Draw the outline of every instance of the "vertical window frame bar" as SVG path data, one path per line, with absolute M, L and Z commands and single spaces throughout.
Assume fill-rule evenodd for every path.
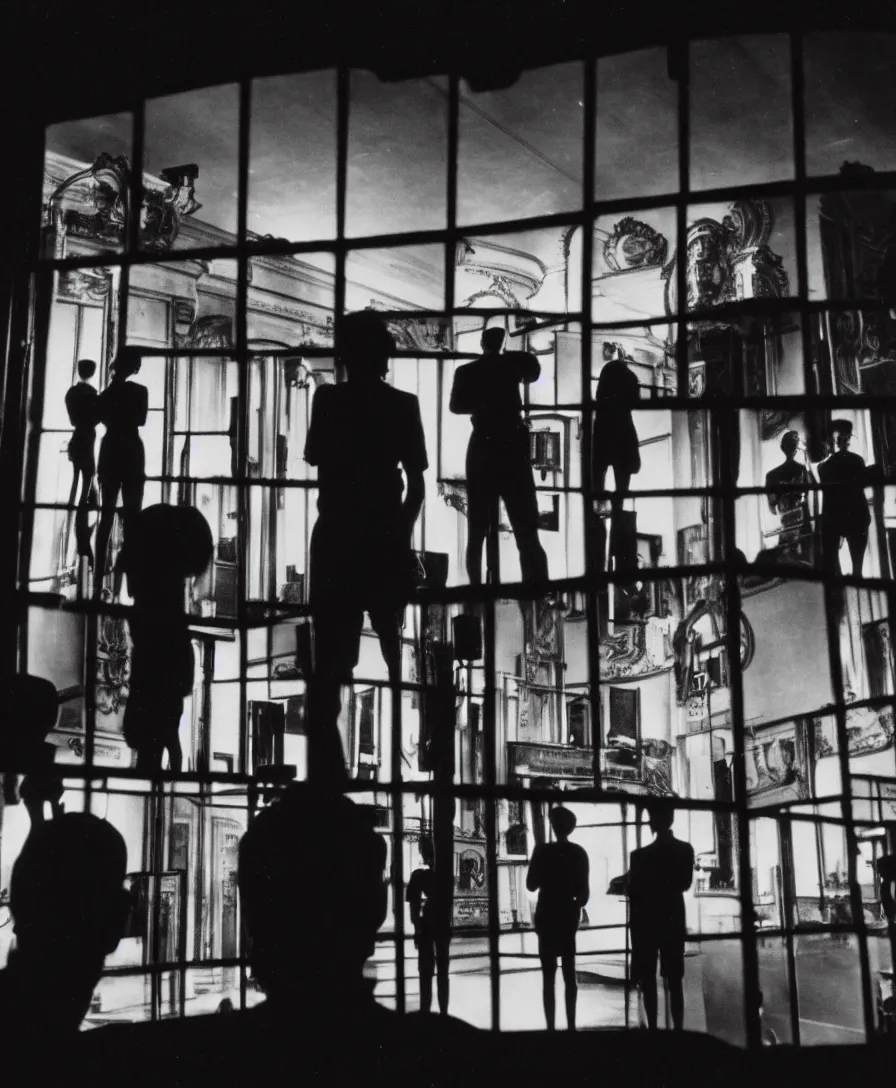
M 237 266 L 235 342 L 238 388 L 237 413 L 237 461 L 238 479 L 236 483 L 238 517 L 237 578 L 237 628 L 239 639 L 240 678 L 239 683 L 239 766 L 242 773 L 249 773 L 249 733 L 247 687 L 248 659 L 248 565 L 251 527 L 251 492 L 247 469 L 248 461 L 251 379 L 249 367 L 247 324 L 248 286 L 248 260 L 246 243 L 251 117 L 251 79 L 246 79 L 239 82 L 237 246 Z
M 595 791 L 603 790 L 600 766 L 602 735 L 599 643 L 600 635 L 598 608 L 599 591 L 604 589 L 608 600 L 610 584 L 606 570 L 598 568 L 596 552 L 597 532 L 592 471 L 592 453 L 594 422 L 592 387 L 593 352 L 593 273 L 594 223 L 593 206 L 595 194 L 597 106 L 597 60 L 592 54 L 583 63 L 583 147 L 581 287 L 581 357 L 582 439 L 580 451 L 581 466 L 585 571 L 588 590 L 585 601 L 588 666 L 588 693 L 592 756 L 592 778 Z

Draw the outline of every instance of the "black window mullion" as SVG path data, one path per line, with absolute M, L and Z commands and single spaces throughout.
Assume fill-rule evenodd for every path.
M 583 75 L 583 210 L 581 220 L 582 237 L 580 278 L 581 288 L 581 359 L 582 440 L 580 449 L 584 520 L 584 552 L 587 589 L 585 595 L 591 742 L 593 759 L 593 785 L 599 792 L 602 788 L 600 765 L 601 735 L 601 704 L 599 650 L 600 634 L 598 607 L 598 593 L 603 601 L 608 599 L 609 585 L 603 562 L 597 563 L 597 533 L 592 472 L 592 452 L 594 421 L 592 402 L 593 334 L 593 268 L 594 222 L 592 210 L 594 197 L 596 165 L 597 61 L 592 57 L 585 61 Z
M 250 415 L 250 382 L 247 323 L 248 280 L 249 268 L 245 245 L 247 217 L 251 111 L 251 81 L 240 82 L 239 101 L 237 244 L 236 308 L 234 336 L 238 379 L 237 408 L 237 469 L 239 479 L 235 482 L 238 515 L 237 580 L 237 628 L 240 641 L 239 728 L 239 768 L 242 773 L 249 773 L 249 740 L 246 680 L 248 661 L 247 631 L 248 627 L 248 561 L 251 507 L 248 477 L 249 425 Z

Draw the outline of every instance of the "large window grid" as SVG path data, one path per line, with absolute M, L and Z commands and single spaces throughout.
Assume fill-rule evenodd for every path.
M 447 226 L 443 229 L 347 239 L 345 235 L 350 73 L 341 69 L 337 79 L 336 240 L 284 244 L 246 237 L 250 145 L 251 81 L 239 84 L 237 244 L 177 253 L 177 259 L 236 259 L 237 281 L 233 344 L 227 355 L 236 361 L 239 383 L 236 458 L 241 473 L 197 479 L 164 474 L 149 478 L 163 484 L 228 484 L 238 495 L 236 620 L 205 619 L 202 627 L 236 631 L 239 657 L 239 744 L 234 774 L 203 772 L 181 776 L 211 798 L 223 786 L 246 790 L 248 818 L 258 802 L 258 784 L 250 772 L 248 722 L 249 632 L 270 629 L 278 617 L 308 615 L 306 606 L 250 600 L 245 534 L 250 522 L 250 487 L 311 490 L 314 482 L 257 477 L 249 474 L 251 349 L 247 329 L 249 267 L 252 256 L 329 252 L 335 256 L 335 313 L 345 312 L 345 261 L 350 252 L 397 244 L 443 244 L 445 255 L 444 310 L 382 311 L 384 318 L 505 317 L 507 309 L 455 308 L 455 252 L 468 230 L 456 220 L 460 81 L 452 76 L 448 86 Z M 742 946 L 748 1044 L 757 1046 L 759 973 L 753 924 L 750 827 L 756 817 L 748 815 L 740 630 L 742 613 L 735 531 L 737 497 L 767 494 L 766 487 L 736 487 L 729 446 L 723 442 L 717 482 L 713 486 L 669 491 L 631 490 L 640 498 L 697 496 L 717 502 L 723 547 L 712 563 L 639 572 L 645 582 L 659 582 L 675 575 L 723 576 L 734 761 L 734 803 L 688 801 L 682 807 L 735 814 Z M 477 592 L 463 585 L 419 594 L 424 607 L 480 601 L 484 607 L 483 782 L 472 786 L 402 781 L 402 698 L 391 699 L 392 777 L 377 790 L 392 795 L 392 843 L 404 842 L 402 796 L 447 793 L 484 799 L 492 1024 L 500 1025 L 500 955 L 497 800 L 540 801 L 558 797 L 556 791 L 520 788 L 500 783 L 497 764 L 496 603 L 526 592 L 500 583 L 498 542 L 493 536 L 486 545 L 492 584 Z M 805 209 L 807 193 L 843 190 L 843 179 L 806 177 L 801 47 L 797 35 L 791 39 L 795 181 L 750 185 L 749 197 L 784 197 L 794 200 L 798 298 L 735 303 L 729 308 L 732 316 L 800 313 L 806 395 L 780 397 L 731 395 L 710 409 L 723 430 L 732 427 L 735 411 L 766 408 L 843 408 L 842 396 L 817 392 L 810 332 L 814 314 L 860 309 L 861 300 L 809 301 Z M 528 408 L 581 412 L 581 487 L 543 486 L 543 491 L 584 496 L 584 576 L 556 580 L 557 590 L 584 595 L 593 765 L 592 789 L 576 795 L 576 801 L 633 801 L 613 795 L 601 774 L 601 681 L 598 604 L 600 593 L 619 580 L 597 568 L 590 455 L 594 414 L 589 400 Z M 154 255 L 138 249 L 145 104 L 135 103 L 127 244 L 122 255 L 42 261 L 31 266 L 34 285 L 31 421 L 41 419 L 42 377 L 54 276 L 69 268 L 118 267 L 120 308 L 116 332 L 119 345 L 128 343 L 128 289 L 132 267 L 153 262 Z M 669 50 L 679 101 L 679 191 L 674 194 L 602 202 L 586 199 L 580 212 L 476 225 L 477 237 L 559 225 L 582 228 L 582 299 L 592 297 L 593 220 L 600 214 L 629 212 L 674 205 L 680 254 L 684 250 L 691 194 L 688 156 L 690 124 L 687 45 Z M 546 325 L 577 323 L 581 333 L 581 389 L 593 390 L 593 331 L 666 326 L 676 328 L 677 391 L 645 402 L 638 409 L 693 410 L 695 401 L 688 396 L 688 325 L 727 315 L 721 307 L 628 321 L 597 322 L 589 305 L 576 312 L 528 314 Z M 841 781 L 839 822 L 825 814 L 825 822 L 844 828 L 852 912 L 858 934 L 866 1029 L 873 1030 L 872 988 L 861 894 L 855 874 L 856 824 L 852 803 L 846 702 L 838 638 L 828 638 Z M 128 608 L 103 605 L 101 616 L 87 601 L 74 601 L 62 610 L 87 615 L 83 777 L 86 807 L 108 787 L 96 763 L 96 625 L 102 616 L 127 617 Z M 25 462 L 20 579 L 23 604 L 36 608 L 59 605 L 54 596 L 29 592 L 32 511 L 58 507 L 34 501 L 40 429 L 34 425 Z M 882 578 L 832 578 L 819 572 L 800 571 L 801 580 L 822 582 L 829 630 L 839 629 L 836 595 L 850 585 L 885 591 L 892 618 L 893 593 L 886 550 L 881 552 Z M 583 192 L 593 194 L 596 103 L 595 60 L 583 65 Z M 404 1007 L 404 918 L 395 911 L 396 1003 Z M 396 358 L 430 359 L 441 375 L 446 360 L 471 358 L 469 353 L 415 349 L 396 352 Z M 332 357 L 331 348 L 265 348 L 264 357 Z M 896 173 L 849 180 L 849 189 L 883 189 L 896 183 Z M 392 872 L 394 895 L 399 902 L 406 882 L 402 849 L 394 850 Z M 744 195 L 740 188 L 699 191 L 699 203 L 722 202 Z M 166 795 L 180 786 L 154 784 L 150 793 L 158 822 Z M 883 408 L 880 396 L 852 395 L 849 409 Z M 686 261 L 674 265 L 678 300 L 687 298 Z M 146 347 L 144 357 L 177 360 L 184 352 Z M 28 661 L 28 623 L 20 627 L 21 667 Z M 355 676 L 355 687 L 387 687 L 382 678 Z M 192 357 L 222 357 L 221 349 L 189 349 Z M 793 928 L 780 927 L 792 960 Z M 800 1023 L 791 986 L 791 1015 L 797 1037 Z M 791 811 L 782 824 L 816 817 Z M 370 794 L 371 784 L 356 780 L 350 790 Z M 893 704 L 891 700 L 850 702 L 850 706 Z M 402 683 L 403 691 L 423 691 L 424 684 Z M 164 962 L 151 965 L 152 973 L 168 970 Z M 151 864 L 161 873 L 162 859 L 154 856 Z

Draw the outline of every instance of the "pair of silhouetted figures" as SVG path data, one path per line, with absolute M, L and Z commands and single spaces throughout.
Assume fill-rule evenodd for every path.
M 349 683 L 358 660 L 364 612 L 368 612 L 392 681 L 399 679 L 401 621 L 414 585 L 413 530 L 424 500 L 424 476 L 428 461 L 418 399 L 384 382 L 395 341 L 381 319 L 367 312 L 347 316 L 340 328 L 338 356 L 348 381 L 319 387 L 315 395 L 305 451 L 305 461 L 318 468 L 318 514 L 310 544 L 310 600 L 315 640 L 313 673 L 309 687 L 309 718 L 314 725 L 309 736 L 309 766 L 313 772 L 345 776 L 345 764 L 336 724 L 342 683 Z M 504 331 L 488 329 L 483 336 L 484 356 L 456 371 L 450 410 L 472 416 L 473 431 L 468 450 L 469 543 L 466 560 L 471 584 L 480 585 L 482 549 L 500 497 L 504 499 L 519 546 L 524 579 L 547 584 L 547 561 L 538 539 L 538 511 L 530 461 L 528 432 L 521 419 L 520 383 L 536 380 L 540 369 L 535 357 L 524 353 L 500 354 Z M 408 482 L 403 489 L 402 469 Z
M 853 575 L 861 576 L 871 520 L 864 489 L 871 481 L 871 473 L 863 458 L 849 449 L 853 435 L 853 424 L 847 420 L 834 420 L 830 428 L 834 447 L 830 454 L 818 464 L 819 480 L 826 486 L 822 491 L 821 534 L 822 563 L 836 574 L 841 571 L 839 555 L 844 538 L 849 550 Z M 787 431 L 780 442 L 786 460 L 766 475 L 766 485 L 769 489 L 768 501 L 773 513 L 780 514 L 785 528 L 784 543 L 811 528 L 806 488 L 814 482 L 811 471 L 796 459 L 801 445 L 799 432 Z
M 695 853 L 690 845 L 673 837 L 674 808 L 668 801 L 658 800 L 649 804 L 650 825 L 657 838 L 651 845 L 634 851 L 625 884 L 630 903 L 630 930 L 632 946 L 631 979 L 641 992 L 648 1028 L 656 1029 L 658 1020 L 656 975 L 658 961 L 669 995 L 673 1027 L 682 1030 L 684 1009 L 683 988 L 686 927 L 683 894 L 692 884 Z M 577 823 L 574 813 L 559 806 L 551 811 L 550 821 L 557 841 L 535 847 L 527 878 L 527 889 L 538 892 L 535 921 L 543 980 L 543 1000 L 548 1030 L 555 1030 L 555 980 L 558 958 L 564 981 L 568 1030 L 575 1030 L 577 997 L 576 960 L 576 934 L 583 909 L 589 898 L 589 865 L 586 851 L 568 840 Z
M 126 547 L 134 518 L 142 507 L 145 479 L 145 452 L 138 430 L 147 422 L 148 392 L 146 387 L 128 380 L 140 371 L 141 361 L 138 348 L 123 348 L 111 366 L 111 381 L 100 395 L 89 382 L 96 371 L 96 362 L 85 359 L 78 363 L 79 382 L 68 390 L 65 401 L 73 432 L 67 451 L 74 470 L 69 505 L 74 506 L 80 487 L 75 516 L 77 554 L 94 563 L 87 512 L 95 502 L 94 475 L 99 479 L 101 506 L 96 545 L 95 582 L 97 596 L 101 594 L 108 548 L 119 498 L 122 504 L 123 532 Z M 96 427 L 101 422 L 105 427 L 98 463 L 95 459 Z M 116 578 L 116 596 L 120 585 L 120 569 Z
M 298 1075 L 328 1083 L 438 1084 L 456 1080 L 446 1069 L 462 1070 L 468 1046 L 479 1032 L 452 1017 L 423 1013 L 401 1016 L 377 1003 L 363 971 L 387 912 L 386 843 L 375 831 L 370 813 L 344 797 L 303 784 L 293 786 L 255 817 L 240 844 L 238 882 L 252 973 L 268 999 L 262 1005 L 222 1018 L 216 1013 L 174 1021 L 108 1026 L 77 1036 L 107 956 L 123 938 L 131 902 L 123 889 L 127 854 L 121 835 L 109 824 L 89 814 L 67 814 L 32 831 L 13 869 L 9 900 L 17 945 L 0 977 L 0 1020 L 4 1028 L 4 1069 L 12 1084 L 45 1083 L 50 1076 L 101 1084 L 113 1071 L 127 1083 L 180 1084 L 291 1082 Z

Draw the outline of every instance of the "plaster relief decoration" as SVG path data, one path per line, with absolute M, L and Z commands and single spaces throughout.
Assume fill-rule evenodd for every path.
M 466 482 L 458 481 L 447 482 L 439 481 L 437 487 L 437 493 L 447 506 L 466 516 L 468 507 L 468 502 Z
M 481 239 L 470 239 L 457 247 L 456 294 L 462 307 L 473 306 L 488 299 L 498 299 L 500 305 L 513 309 L 519 309 L 540 290 L 547 272 L 543 263 L 531 254 Z M 486 285 L 482 283 L 483 278 L 489 281 Z
M 705 701 L 708 678 L 701 668 L 700 651 L 703 645 L 717 644 L 726 638 L 726 603 L 723 593 L 718 600 L 699 599 L 684 620 L 680 622 L 672 638 L 677 704 L 688 707 L 689 717 L 699 718 L 697 711 Z M 740 649 L 740 663 L 743 672 L 751 664 L 755 651 L 755 636 L 751 625 L 745 615 L 741 614 Z M 728 686 L 727 670 L 721 667 L 718 686 Z
M 401 351 L 449 351 L 451 344 L 449 319 L 438 317 L 404 319 L 387 319 L 386 324 L 395 341 L 396 348 Z M 365 311 L 389 310 L 389 306 L 372 298 L 369 305 L 365 307 Z
M 118 247 L 123 244 L 128 216 L 131 167 L 127 157 L 111 155 L 103 152 L 91 165 L 67 176 L 50 194 L 43 208 L 43 226 L 48 256 L 65 257 L 65 236 L 69 235 Z M 140 244 L 143 249 L 157 253 L 169 253 L 178 235 L 182 219 L 195 213 L 203 206 L 195 200 L 195 184 L 199 171 L 195 164 L 186 164 L 161 171 L 161 180 L 145 177 L 142 192 L 140 223 Z
M 129 692 L 130 662 L 130 645 L 126 622 L 123 617 L 101 614 L 98 628 L 95 696 L 97 713 L 108 719 L 119 714 L 125 707 Z M 107 731 L 110 726 L 105 724 Z
M 667 239 L 647 224 L 631 217 L 625 217 L 616 223 L 612 235 L 605 240 L 603 250 L 606 263 L 615 272 L 665 265 L 668 248 Z

